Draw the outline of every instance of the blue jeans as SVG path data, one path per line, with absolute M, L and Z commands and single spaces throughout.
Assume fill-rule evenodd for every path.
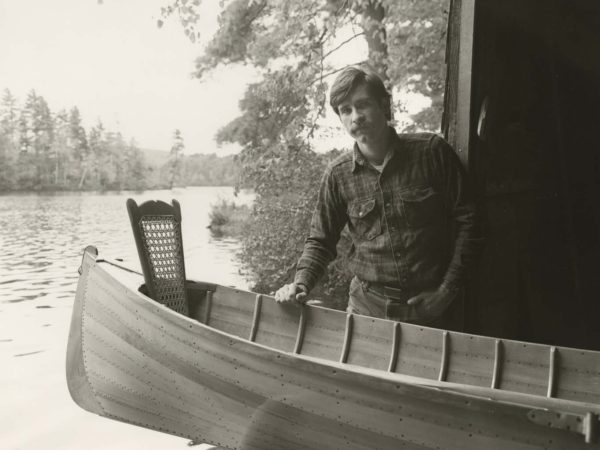
M 369 284 L 354 277 L 351 281 L 349 291 L 349 298 L 347 312 L 357 314 L 423 325 L 440 328 L 446 328 L 461 331 L 463 322 L 463 298 L 462 293 L 457 296 L 447 310 L 439 317 L 435 318 L 425 317 L 419 314 L 418 308 L 406 304 L 407 300 L 419 292 L 407 292 L 404 297 L 394 298 L 384 295 L 369 288 Z

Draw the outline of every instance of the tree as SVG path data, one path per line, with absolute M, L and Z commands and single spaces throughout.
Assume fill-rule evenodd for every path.
M 445 86 L 445 48 L 449 6 L 449 0 L 430 0 L 426 1 L 410 0 L 388 1 L 387 10 L 390 18 L 386 21 L 393 30 L 388 36 L 390 66 L 389 73 L 390 79 L 395 80 L 396 86 L 403 86 L 410 92 L 415 92 L 431 99 L 431 105 L 411 117 L 414 123 L 407 128 L 436 131 L 440 130 L 443 107 L 443 98 Z
M 361 40 L 367 45 L 367 60 L 380 74 L 389 88 L 398 94 L 400 86 L 432 98 L 432 109 L 416 117 L 415 128 L 438 129 L 443 81 L 443 58 L 447 0 L 420 2 L 416 0 L 318 0 L 309 2 L 288 0 L 232 0 L 225 3 L 219 17 L 220 27 L 196 62 L 195 75 L 201 79 L 220 65 L 251 64 L 263 75 L 259 81 L 250 85 L 240 103 L 242 114 L 218 132 L 217 142 L 237 142 L 242 148 L 239 158 L 242 167 L 241 182 L 254 188 L 257 194 L 254 209 L 247 227 L 242 258 L 256 276 L 256 286 L 260 290 L 268 292 L 289 279 L 302 246 L 319 180 L 328 157 L 320 157 L 313 152 L 312 141 L 325 110 L 328 82 L 340 69 L 333 64 L 333 55 Z M 197 37 L 198 0 L 175 0 L 162 12 L 165 17 L 175 14 L 180 20 L 187 35 Z M 324 292 L 330 292 L 344 282 L 344 270 L 334 263 L 329 280 L 335 280 L 323 286 Z M 357 57 L 356 64 L 366 58 Z
M 219 17 L 220 27 L 196 62 L 196 76 L 200 78 L 218 66 L 240 63 L 251 64 L 259 69 L 274 68 L 274 63 L 289 63 L 298 72 L 310 69 L 319 76 L 312 81 L 326 81 L 332 73 L 332 57 L 347 46 L 362 39 L 367 43 L 368 60 L 392 89 L 402 87 L 430 98 L 433 103 L 415 118 L 415 127 L 433 130 L 439 129 L 445 76 L 444 57 L 449 0 L 430 0 L 426 2 L 414 0 L 318 0 L 314 1 L 270 0 L 232 0 L 226 3 Z M 187 35 L 196 37 L 200 34 L 196 27 L 200 12 L 200 0 L 175 0 L 161 11 L 165 17 L 175 14 L 179 19 Z M 313 105 L 321 105 L 317 96 Z
M 80 113 L 77 107 L 73 107 L 70 111 L 69 116 L 69 132 L 68 145 L 71 152 L 71 156 L 73 163 L 69 174 L 72 182 L 76 180 L 78 188 L 81 189 L 84 184 L 89 169 L 88 164 L 89 149 L 86 132 L 82 125 L 82 121 Z
M 8 89 L 4 89 L 0 106 L 0 190 L 5 190 L 9 189 L 15 185 L 15 174 L 12 167 L 16 160 L 18 154 L 19 138 L 19 112 L 17 104 L 17 100 Z
M 143 154 L 133 139 L 132 138 L 126 150 L 126 164 L 125 164 L 127 175 L 127 181 L 125 185 L 125 189 L 143 190 L 146 185 L 146 166 Z
M 182 184 L 188 186 L 201 186 L 205 185 L 214 186 L 232 186 L 237 184 L 239 177 L 239 165 L 236 161 L 233 155 L 219 157 L 213 153 L 211 154 L 197 154 L 186 156 L 181 159 L 181 166 L 180 175 Z
M 107 146 L 109 155 L 109 161 L 108 165 L 110 173 L 108 188 L 117 190 L 124 189 L 127 183 L 127 171 L 124 163 L 125 161 L 127 149 L 127 145 L 121 133 L 119 132 L 108 132 L 106 135 Z
M 97 124 L 91 128 L 88 134 L 89 137 L 88 142 L 92 162 L 91 171 L 91 175 L 94 185 L 100 189 L 105 189 L 109 182 L 109 168 L 110 158 L 109 151 L 106 139 L 104 126 L 100 120 L 98 120 Z
M 56 113 L 54 120 L 54 137 L 53 144 L 50 151 L 54 160 L 54 170 L 53 183 L 55 188 L 67 188 L 67 169 L 69 161 L 69 156 L 67 152 L 70 134 L 69 115 L 64 109 Z
M 18 111 L 17 100 L 13 95 L 9 89 L 4 89 L 0 106 L 0 132 L 4 136 L 6 136 L 11 147 L 10 150 L 16 150 L 18 139 L 17 140 L 18 128 Z
M 17 161 L 17 181 L 20 185 L 30 189 L 34 189 L 38 187 L 39 175 L 37 168 L 37 155 L 39 152 L 39 147 L 36 142 L 35 117 L 36 113 L 37 93 L 32 89 L 28 94 L 24 105 L 19 116 L 19 146 L 20 150 Z
M 31 125 L 33 134 L 33 146 L 35 158 L 36 178 L 36 187 L 43 188 L 50 186 L 52 182 L 53 165 L 51 151 L 54 138 L 54 124 L 50 109 L 46 101 L 41 95 L 37 95 L 32 91 L 26 103 L 25 108 L 30 108 Z
M 66 189 L 144 189 L 149 186 L 148 169 L 143 153 L 132 139 L 128 145 L 120 133 L 107 131 L 100 120 L 87 132 L 82 123 L 82 117 L 77 107 L 52 113 L 45 99 L 32 89 L 21 108 L 9 90 L 5 89 L 0 100 L 0 191 L 13 190 Z
M 173 144 L 170 150 L 169 165 L 169 189 L 172 189 L 175 182 L 179 177 L 180 168 L 181 164 L 180 164 L 183 153 L 185 147 L 183 138 L 180 129 L 175 129 L 173 139 Z

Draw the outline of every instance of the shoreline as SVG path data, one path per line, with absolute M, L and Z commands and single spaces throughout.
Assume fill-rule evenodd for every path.
M 67 194 L 90 193 L 98 194 L 117 193 L 131 192 L 134 193 L 143 193 L 149 191 L 174 191 L 192 188 L 220 188 L 229 187 L 234 188 L 234 186 L 227 184 L 201 185 L 175 186 L 173 188 L 163 187 L 149 187 L 142 189 L 108 189 L 104 190 L 94 189 L 55 189 L 57 188 L 48 189 L 44 188 L 40 189 L 27 189 L 5 190 L 0 190 L 0 197 L 2 196 L 27 194 L 44 195 Z M 243 191 L 246 189 L 240 189 Z

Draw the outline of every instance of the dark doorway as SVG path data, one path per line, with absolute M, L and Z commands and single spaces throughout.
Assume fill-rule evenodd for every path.
M 487 239 L 482 261 L 474 277 L 467 312 L 468 331 L 503 337 L 570 346 L 600 349 L 600 148 L 598 134 L 600 120 L 600 2 L 588 0 L 479 0 L 475 5 L 473 64 L 472 120 L 476 125 L 484 107 L 486 120 L 473 128 L 469 157 L 471 168 L 478 181 L 484 212 Z

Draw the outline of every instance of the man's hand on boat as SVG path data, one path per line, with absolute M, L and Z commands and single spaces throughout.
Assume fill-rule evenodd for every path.
M 451 290 L 444 287 L 439 287 L 438 289 L 425 291 L 411 298 L 407 302 L 408 305 L 415 306 L 419 314 L 424 317 L 433 318 L 439 317 L 447 308 L 458 294 L 458 290 Z
M 307 294 L 306 289 L 302 286 L 295 283 L 291 283 L 285 285 L 278 290 L 275 294 L 275 300 L 280 303 L 294 302 L 303 304 L 306 300 Z

